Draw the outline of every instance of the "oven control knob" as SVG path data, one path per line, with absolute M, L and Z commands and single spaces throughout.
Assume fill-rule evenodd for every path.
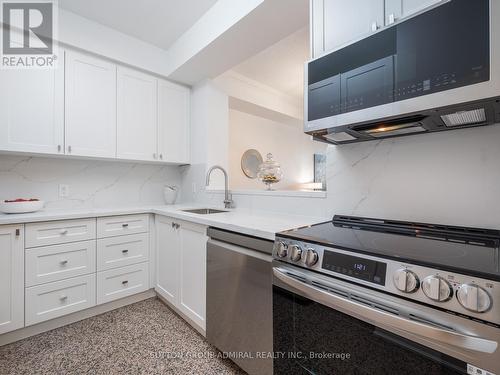
M 279 242 L 277 245 L 277 254 L 280 258 L 284 258 L 287 257 L 288 253 L 288 246 L 287 244 L 283 242 Z
M 477 285 L 473 284 L 464 284 L 460 286 L 457 292 L 457 298 L 460 304 L 466 309 L 473 312 L 480 313 L 486 312 L 490 308 L 492 303 L 491 298 L 487 291 L 481 287 Z
M 453 291 L 450 284 L 443 278 L 439 276 L 433 275 L 435 276 L 429 276 L 424 279 L 422 283 L 422 289 L 425 295 L 432 300 L 439 302 L 444 302 L 451 298 L 453 294 Z
M 405 268 L 401 268 L 394 273 L 393 280 L 395 285 L 398 290 L 405 293 L 412 293 L 418 290 L 420 282 L 418 276 L 413 272 Z
M 302 255 L 302 250 L 300 246 L 296 245 L 291 245 L 290 248 L 290 259 L 294 262 L 296 262 L 300 260 Z
M 306 253 L 305 260 L 305 264 L 309 267 L 310 267 L 314 265 L 318 262 L 319 257 L 317 253 L 314 249 L 310 248 L 309 248 Z

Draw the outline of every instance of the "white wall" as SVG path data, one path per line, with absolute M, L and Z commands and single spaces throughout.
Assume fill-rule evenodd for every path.
M 328 214 L 350 214 L 363 216 L 481 227 L 500 228 L 500 125 L 405 137 L 389 140 L 341 146 L 331 146 L 328 150 Z
M 275 115 L 267 117 L 278 122 L 280 116 L 289 122 L 299 126 L 303 124 L 303 103 L 302 98 L 298 99 L 292 96 L 286 94 L 236 72 L 230 70 L 221 75 L 214 80 L 214 83 L 232 99 L 246 103 L 250 103 L 256 107 L 266 109 Z M 252 113 L 258 115 L 258 113 L 247 111 L 248 113 Z
M 227 170 L 228 166 L 228 96 L 215 87 L 211 82 L 207 80 L 193 87 L 191 99 L 191 164 L 196 165 L 204 164 L 206 169 L 213 165 L 219 165 L 223 167 Z M 224 180 L 221 172 L 214 172 L 210 187 L 213 188 L 220 188 L 224 186 Z
M 144 205 L 156 205 L 163 204 L 163 185 L 168 184 L 181 186 L 180 172 L 178 167 L 125 163 L 113 161 L 75 160 L 21 156 L 0 155 L 0 199 L 31 198 L 38 198 L 46 201 L 46 209 L 53 209 L 120 207 Z M 59 184 L 69 184 L 69 198 L 59 198 Z
M 326 144 L 312 141 L 310 136 L 304 134 L 301 127 L 280 123 L 234 110 L 229 110 L 229 165 L 230 185 L 231 189 L 264 189 L 265 185 L 257 179 L 248 179 L 241 170 L 241 157 L 247 149 L 258 149 L 265 161 L 267 153 L 271 152 L 275 160 L 280 163 L 284 176 L 282 181 L 275 185 L 275 189 L 294 190 L 301 189 L 300 184 L 312 182 L 314 177 L 313 160 L 314 153 L 326 153 Z

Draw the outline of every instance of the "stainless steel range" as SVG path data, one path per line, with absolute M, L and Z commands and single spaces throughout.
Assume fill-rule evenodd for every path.
M 500 374 L 500 350 L 498 346 L 500 338 L 500 231 L 341 216 L 335 216 L 332 221 L 277 234 L 273 255 L 273 301 L 275 374 L 387 374 L 391 373 L 412 374 Z

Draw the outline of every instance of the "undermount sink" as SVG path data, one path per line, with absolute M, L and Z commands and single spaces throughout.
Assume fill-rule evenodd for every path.
M 212 214 L 228 212 L 228 211 L 221 210 L 215 209 L 205 208 L 201 208 L 203 209 L 195 209 L 181 210 L 184 212 L 197 214 L 201 214 L 203 215 L 208 214 Z

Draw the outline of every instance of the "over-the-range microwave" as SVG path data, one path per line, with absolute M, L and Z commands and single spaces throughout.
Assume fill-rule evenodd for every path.
M 318 140 L 336 144 L 350 143 L 392 137 L 491 124 L 500 122 L 500 0 L 449 0 L 369 36 L 321 56 L 307 63 L 305 71 L 305 131 Z

